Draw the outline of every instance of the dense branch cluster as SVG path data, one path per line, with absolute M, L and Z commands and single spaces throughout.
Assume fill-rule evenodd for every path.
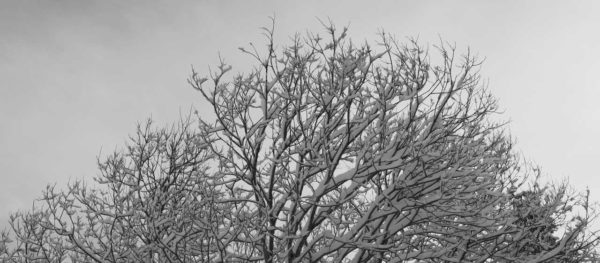
M 587 199 L 570 193 L 565 185 L 542 187 L 537 183 L 527 188 L 525 175 L 538 172 L 528 168 L 513 154 L 511 141 L 490 118 L 498 106 L 479 79 L 479 61 L 470 53 L 457 57 L 454 47 L 443 43 L 432 54 L 414 41 L 402 44 L 384 33 L 376 46 L 357 46 L 348 39 L 346 30 L 327 26 L 327 36 L 295 37 L 291 45 L 278 49 L 273 42 L 272 29 L 264 29 L 269 41 L 264 55 L 255 48 L 240 50 L 256 59 L 258 65 L 253 71 L 226 79 L 232 67 L 223 63 L 206 79 L 194 72 L 189 82 L 213 109 L 213 122 L 201 115 L 197 126 L 187 119 L 172 129 L 152 130 L 149 125 L 141 126 L 126 151 L 110 156 L 100 164 L 99 186 L 89 187 L 76 181 L 65 192 L 48 187 L 38 206 L 28 213 L 17 213 L 12 219 L 13 244 L 9 232 L 4 234 L 0 258 L 8 262 L 61 262 L 69 259 L 73 262 L 474 262 L 582 262 L 595 260 L 598 236 L 588 228 L 595 215 Z

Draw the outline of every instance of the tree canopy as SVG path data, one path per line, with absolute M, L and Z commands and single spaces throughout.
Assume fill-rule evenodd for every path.
M 575 194 L 566 184 L 543 185 L 536 179 L 540 172 L 523 162 L 512 148 L 512 140 L 491 116 L 498 113 L 496 101 L 480 78 L 481 61 L 469 51 L 460 56 L 454 46 L 445 42 L 425 48 L 412 38 L 403 43 L 383 32 L 374 44 L 355 45 L 347 35 L 347 28 L 339 29 L 329 24 L 322 35 L 293 36 L 291 43 L 280 48 L 274 43 L 273 28 L 264 28 L 267 41 L 265 50 L 252 46 L 240 50 L 255 59 L 256 67 L 252 71 L 231 76 L 232 66 L 223 62 L 205 78 L 194 70 L 188 82 L 210 106 L 212 113 L 198 113 L 169 128 L 156 129 L 149 123 L 139 126 L 126 148 L 99 161 L 100 173 L 91 186 L 77 180 L 62 191 L 50 185 L 31 211 L 15 213 L 11 218 L 12 229 L 3 233 L 0 245 L 0 259 L 6 262 L 448 262 L 589 262 L 597 260 L 598 235 L 590 228 L 596 214 L 586 195 Z

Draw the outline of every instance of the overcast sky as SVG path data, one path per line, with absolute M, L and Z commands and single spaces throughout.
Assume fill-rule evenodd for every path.
M 192 66 L 205 73 L 210 65 L 215 65 L 219 54 L 236 68 L 243 68 L 248 61 L 237 48 L 250 42 L 262 43 L 260 27 L 269 25 L 269 16 L 276 16 L 276 41 L 283 46 L 295 32 L 323 32 L 317 18 L 330 19 L 340 26 L 349 25 L 351 37 L 358 42 L 376 38 L 378 31 L 382 29 L 399 37 L 418 36 L 423 45 L 435 44 L 440 36 L 446 41 L 455 42 L 460 51 L 469 47 L 486 60 L 481 72 L 505 112 L 503 117 L 511 122 L 508 128 L 517 141 L 517 148 L 524 156 L 542 166 L 544 174 L 556 180 L 567 177 L 576 189 L 583 190 L 589 185 L 594 200 L 600 200 L 600 176 L 596 167 L 600 161 L 600 107 L 595 104 L 600 97 L 600 8 L 597 1 L 267 1 L 62 1 L 0 1 L 0 179 L 0 227 L 4 226 L 10 212 L 29 208 L 47 184 L 56 183 L 63 185 L 71 178 L 91 178 L 97 174 L 96 158 L 101 152 L 106 154 L 122 146 L 137 123 L 151 117 L 160 123 L 171 123 L 192 107 L 202 112 L 206 109 L 199 94 L 185 83 Z

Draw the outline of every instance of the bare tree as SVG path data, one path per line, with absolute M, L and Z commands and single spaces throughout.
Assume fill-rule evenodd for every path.
M 99 187 L 91 188 L 76 182 L 63 192 L 48 188 L 39 208 L 14 216 L 12 224 L 16 239 L 12 249 L 7 248 L 9 234 L 4 234 L 3 260 L 17 262 L 32 260 L 59 262 L 71 257 L 73 261 L 118 262 L 453 262 L 563 262 L 568 258 L 577 258 L 578 262 L 596 260 L 595 247 L 599 237 L 588 227 L 596 215 L 586 198 L 568 193 L 566 186 L 526 187 L 523 183 L 529 170 L 512 151 L 512 142 L 489 117 L 497 111 L 496 103 L 479 78 L 480 61 L 468 51 L 462 56 L 457 55 L 453 46 L 442 42 L 432 53 L 412 39 L 404 45 L 383 32 L 378 44 L 357 46 L 348 39 L 347 30 L 326 26 L 326 35 L 295 36 L 291 45 L 278 49 L 274 44 L 272 28 L 266 29 L 267 49 L 262 53 L 254 46 L 240 50 L 256 59 L 258 65 L 252 72 L 225 79 L 232 67 L 223 62 L 206 79 L 194 71 L 189 82 L 213 108 L 214 122 L 200 115 L 198 128 L 192 128 L 189 119 L 174 129 L 154 131 L 141 127 L 125 152 L 108 157 L 100 166 Z
M 230 238 L 230 257 L 246 261 L 256 260 L 298 262 L 385 261 L 484 262 L 488 260 L 527 261 L 546 260 L 552 253 L 513 253 L 513 244 L 532 238 L 514 215 L 514 208 L 506 207 L 514 198 L 508 191 L 517 187 L 522 177 L 521 164 L 511 151 L 512 143 L 488 117 L 497 110 L 496 102 L 480 82 L 479 70 L 480 62 L 469 52 L 458 58 L 453 46 L 443 43 L 435 48 L 437 56 L 432 57 L 414 41 L 402 45 L 385 33 L 375 48 L 369 45 L 357 46 L 346 38 L 347 28 L 337 31 L 334 26 L 327 26 L 327 41 L 315 34 L 304 38 L 296 37 L 291 45 L 278 52 L 273 42 L 272 29 L 265 29 L 268 41 L 266 53 L 262 54 L 255 48 L 241 50 L 256 59 L 257 67 L 249 74 L 236 76 L 228 83 L 223 77 L 232 68 L 223 62 L 210 77 L 212 90 L 201 87 L 208 79 L 199 77 L 195 71 L 190 82 L 213 107 L 217 122 L 203 125 L 204 136 L 212 141 L 211 151 L 217 156 L 220 174 L 226 179 L 230 200 L 244 200 L 235 203 L 234 214 L 248 214 L 244 233 Z M 566 251 L 575 238 L 584 234 L 588 218 L 577 217 L 577 227 L 568 227 L 567 234 L 543 251 Z M 546 215 L 566 212 L 551 204 Z M 587 247 L 597 242 L 595 237 L 584 242 Z
M 100 174 L 95 180 L 97 184 L 90 188 L 80 182 L 71 183 L 66 191 L 59 191 L 49 185 L 39 203 L 40 207 L 34 207 L 32 213 L 18 213 L 11 217 L 11 225 L 17 239 L 11 251 L 6 243 L 3 262 L 26 262 L 38 260 L 42 262 L 119 262 L 172 262 L 209 261 L 208 255 L 219 249 L 216 245 L 217 232 L 224 215 L 220 212 L 230 210 L 227 206 L 216 201 L 223 195 L 214 187 L 219 184 L 219 179 L 207 174 L 207 161 L 210 156 L 205 150 L 204 139 L 190 129 L 193 122 L 186 120 L 171 129 L 152 130 L 150 123 L 140 127 L 124 152 L 114 154 L 99 162 Z M 4 234 L 5 241 L 10 237 Z

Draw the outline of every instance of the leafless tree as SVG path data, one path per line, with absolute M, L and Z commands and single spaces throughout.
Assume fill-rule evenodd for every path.
M 49 185 L 40 201 L 40 207 L 35 207 L 31 213 L 18 213 L 11 217 L 11 224 L 17 239 L 11 250 L 5 249 L 3 262 L 28 262 L 38 260 L 42 262 L 150 262 L 154 261 L 173 262 L 209 261 L 208 255 L 219 249 L 216 244 L 214 232 L 218 230 L 223 217 L 221 212 L 229 210 L 228 205 L 216 202 L 223 195 L 214 188 L 220 180 L 207 174 L 207 161 L 211 155 L 205 151 L 204 139 L 190 129 L 191 122 L 187 120 L 170 129 L 152 130 L 150 123 L 140 127 L 124 152 L 111 155 L 99 164 L 101 173 L 95 180 L 97 185 L 89 187 L 80 182 L 71 183 L 66 191 L 59 191 Z M 5 242 L 10 235 L 4 234 Z
M 105 262 L 526 262 L 566 262 L 567 257 L 581 262 L 597 260 L 595 252 L 599 237 L 589 227 L 596 214 L 585 197 L 569 193 L 566 186 L 526 187 L 525 174 L 537 172 L 527 168 L 513 152 L 511 140 L 490 117 L 497 112 L 496 102 L 479 78 L 480 61 L 469 51 L 458 57 L 455 47 L 443 42 L 431 48 L 423 48 L 414 39 L 403 44 L 383 32 L 377 45 L 354 45 L 347 36 L 347 30 L 326 25 L 326 35 L 295 36 L 290 46 L 276 48 L 272 28 L 264 28 L 268 41 L 264 52 L 252 45 L 241 51 L 256 59 L 257 66 L 249 73 L 227 78 L 232 67 L 223 62 L 205 79 L 194 71 L 189 82 L 212 107 L 212 117 L 199 116 L 199 126 L 193 127 L 189 119 L 174 129 L 153 131 L 149 125 L 140 128 L 125 152 L 108 157 L 100 166 L 99 186 L 89 187 L 76 181 L 65 192 L 48 188 L 39 207 L 13 217 L 12 225 L 16 240 L 10 249 L 4 241 L 3 260 L 17 262 L 36 260 L 58 262 L 66 260 Z M 7 242 L 10 234 L 2 235 Z

